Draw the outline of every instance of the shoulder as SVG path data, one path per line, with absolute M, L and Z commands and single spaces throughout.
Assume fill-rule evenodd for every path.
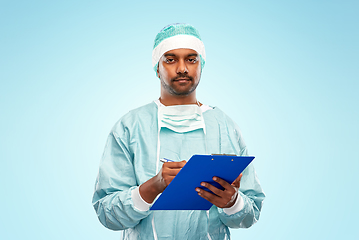
M 235 121 L 219 108 L 217 107 L 213 107 L 213 109 L 209 111 L 206 111 L 204 114 L 205 120 L 207 116 L 207 121 L 209 122 L 214 121 L 223 129 L 230 135 L 233 136 L 236 141 L 240 144 L 241 148 L 245 148 L 245 144 L 242 135 L 241 131 L 239 127 L 236 123 Z
M 127 113 L 117 121 L 112 130 L 114 132 L 122 132 L 128 130 L 132 130 L 139 126 L 140 125 L 152 125 L 153 123 L 157 123 L 157 105 L 153 102 L 150 103 L 132 110 Z
M 123 122 L 131 121 L 144 118 L 153 117 L 155 114 L 157 117 L 157 105 L 153 102 L 150 103 L 145 105 L 137 108 L 130 111 L 121 118 L 120 121 L 125 121 Z
M 215 120 L 219 123 L 217 124 L 224 124 L 228 126 L 229 127 L 237 127 L 236 123 L 224 112 L 219 108 L 217 107 L 211 107 L 212 109 L 207 111 L 204 113 L 204 117 L 209 119 L 217 119 Z

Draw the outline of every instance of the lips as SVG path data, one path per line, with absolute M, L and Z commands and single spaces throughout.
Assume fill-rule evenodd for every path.
M 172 80 L 174 81 L 183 82 L 187 81 L 191 81 L 191 79 L 189 78 L 180 78 Z

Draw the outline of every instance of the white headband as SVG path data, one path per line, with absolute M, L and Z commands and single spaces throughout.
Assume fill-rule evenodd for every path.
M 200 54 L 204 61 L 205 60 L 206 60 L 205 50 L 204 45 L 202 41 L 196 37 L 191 35 L 187 35 L 181 34 L 183 35 L 178 35 L 165 39 L 157 46 L 153 49 L 152 56 L 152 67 L 155 67 L 164 53 L 171 50 L 175 49 L 184 48 L 195 50 L 198 54 Z

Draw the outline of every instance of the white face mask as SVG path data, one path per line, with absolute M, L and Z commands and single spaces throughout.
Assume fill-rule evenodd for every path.
M 175 105 L 173 106 L 159 106 L 158 111 L 158 135 L 157 152 L 157 156 L 156 173 L 158 173 L 159 169 L 160 142 L 160 133 L 162 126 L 176 132 L 181 133 L 189 132 L 195 130 L 199 129 L 203 129 L 204 134 L 206 135 L 205 125 L 203 117 L 202 111 L 198 105 Z M 207 141 L 206 143 L 206 150 L 207 148 Z
M 158 114 L 158 122 L 159 130 L 163 127 L 169 128 L 173 131 L 181 133 L 187 132 L 199 129 L 203 129 L 205 134 L 205 126 L 201 109 L 196 105 L 175 105 L 173 106 L 164 107 L 159 107 Z

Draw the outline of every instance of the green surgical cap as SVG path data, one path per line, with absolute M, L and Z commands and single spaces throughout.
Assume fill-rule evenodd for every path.
M 192 49 L 199 53 L 201 61 L 201 68 L 203 69 L 205 62 L 206 57 L 204 45 L 201 39 L 199 32 L 192 25 L 181 23 L 172 24 L 165 27 L 157 34 L 154 43 L 152 55 L 152 66 L 157 73 L 157 68 L 159 60 L 164 53 L 171 50 L 175 49 L 184 48 Z
M 163 41 L 163 40 L 174 36 L 183 34 L 184 35 L 191 35 L 201 40 L 200 34 L 199 34 L 198 30 L 193 27 L 192 25 L 181 23 L 175 23 L 177 24 L 172 24 L 168 25 L 161 30 L 156 36 L 154 43 L 153 49 L 159 45 L 159 43 Z

